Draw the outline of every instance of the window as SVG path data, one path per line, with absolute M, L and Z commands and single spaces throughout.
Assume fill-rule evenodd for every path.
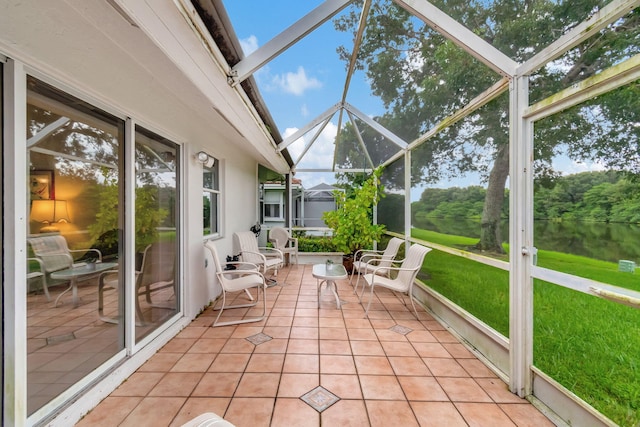
M 264 216 L 265 220 L 283 220 L 283 211 L 284 213 L 283 204 L 283 193 L 282 189 L 277 191 L 265 191 L 264 197 L 263 208 Z
M 219 170 L 219 160 L 215 158 L 214 163 L 211 167 L 203 166 L 203 234 L 207 236 L 220 234 L 220 202 L 221 198 Z

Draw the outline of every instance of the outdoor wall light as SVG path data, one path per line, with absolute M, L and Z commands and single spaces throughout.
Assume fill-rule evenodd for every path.
M 203 151 L 201 151 L 196 154 L 196 157 L 197 161 L 207 167 L 212 167 L 215 163 L 215 158 Z

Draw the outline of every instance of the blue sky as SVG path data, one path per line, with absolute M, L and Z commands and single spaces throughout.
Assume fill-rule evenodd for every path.
M 352 50 L 352 36 L 335 30 L 330 20 L 253 74 L 262 95 L 283 137 L 289 136 L 341 100 L 346 76 L 346 64 L 338 59 L 337 46 L 343 45 Z M 271 0 L 224 0 L 225 7 L 246 55 L 263 45 L 320 4 L 322 0 Z M 318 140 L 300 162 L 297 168 L 331 168 L 333 159 L 333 142 L 337 132 L 337 114 Z M 357 72 L 352 79 L 347 101 L 369 116 L 382 115 L 383 107 L 379 99 L 372 96 L 363 72 Z M 306 189 L 323 182 L 331 184 L 336 182 L 332 173 L 299 173 L 295 176 L 301 179 Z M 598 165 L 576 164 L 560 155 L 554 162 L 557 169 L 569 173 L 598 169 Z M 447 182 L 437 183 L 437 187 L 465 186 L 481 184 L 477 176 L 466 175 Z M 304 149 L 305 141 L 301 140 L 288 147 L 295 162 Z M 411 200 L 418 200 L 424 187 L 412 188 Z M 304 138 L 308 141 L 315 132 L 311 131 Z
M 335 31 L 331 19 L 254 74 L 262 95 L 283 137 L 287 137 L 317 117 L 341 99 L 346 77 L 346 64 L 339 60 L 336 48 L 342 44 L 350 50 L 352 46 L 352 35 Z M 303 1 L 225 0 L 225 7 L 246 55 L 261 46 L 323 2 L 319 1 Z M 304 157 L 297 168 L 331 167 L 333 159 L 333 141 L 336 134 L 338 118 L 336 114 L 319 139 Z M 355 73 L 350 86 L 347 101 L 369 116 L 380 115 L 383 111 L 382 103 L 371 95 L 363 73 Z M 333 174 L 307 173 L 300 172 L 295 177 L 303 179 L 303 184 L 307 189 L 321 182 L 334 183 Z M 304 149 L 304 140 L 289 146 L 294 162 Z M 306 137 L 307 141 L 314 132 L 310 132 Z

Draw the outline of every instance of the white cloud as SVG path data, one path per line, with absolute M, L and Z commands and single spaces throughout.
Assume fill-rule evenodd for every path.
M 297 165 L 299 169 L 329 169 L 333 166 L 334 147 L 334 143 L 337 132 L 337 126 L 330 121 Z M 314 172 L 310 173 L 300 172 L 296 174 L 296 178 L 301 178 L 304 188 L 310 188 L 320 183 L 335 184 L 335 175 L 333 172 L 325 173 Z M 305 149 L 306 144 L 315 133 L 316 129 L 314 128 L 286 148 L 290 153 L 293 160 L 297 162 L 299 157 Z M 299 130 L 296 128 L 286 128 L 282 136 L 286 138 Z
M 574 160 L 567 158 L 555 158 L 552 164 L 555 169 L 560 171 L 564 176 L 584 172 L 604 171 L 608 169 L 602 162 L 598 161 L 583 162 Z
M 303 94 L 307 89 L 314 89 L 322 87 L 321 82 L 315 78 L 311 77 L 307 77 L 306 73 L 303 67 L 299 66 L 296 73 L 288 72 L 283 75 L 275 76 L 272 81 L 274 85 L 284 90 L 284 91 L 298 96 Z
M 240 40 L 240 44 L 245 56 L 249 56 L 250 54 L 258 49 L 258 40 L 256 36 L 252 35 L 247 38 L 243 39 Z
M 307 117 L 309 116 L 309 112 L 308 108 L 306 104 L 303 104 L 301 108 L 301 114 L 303 117 Z

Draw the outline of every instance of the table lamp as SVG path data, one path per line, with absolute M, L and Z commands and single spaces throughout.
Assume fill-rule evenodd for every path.
M 55 232 L 60 230 L 51 224 L 57 223 L 66 223 L 70 222 L 67 207 L 67 200 L 33 200 L 32 203 L 30 215 L 30 220 L 42 223 L 46 225 L 40 229 L 40 233 Z

